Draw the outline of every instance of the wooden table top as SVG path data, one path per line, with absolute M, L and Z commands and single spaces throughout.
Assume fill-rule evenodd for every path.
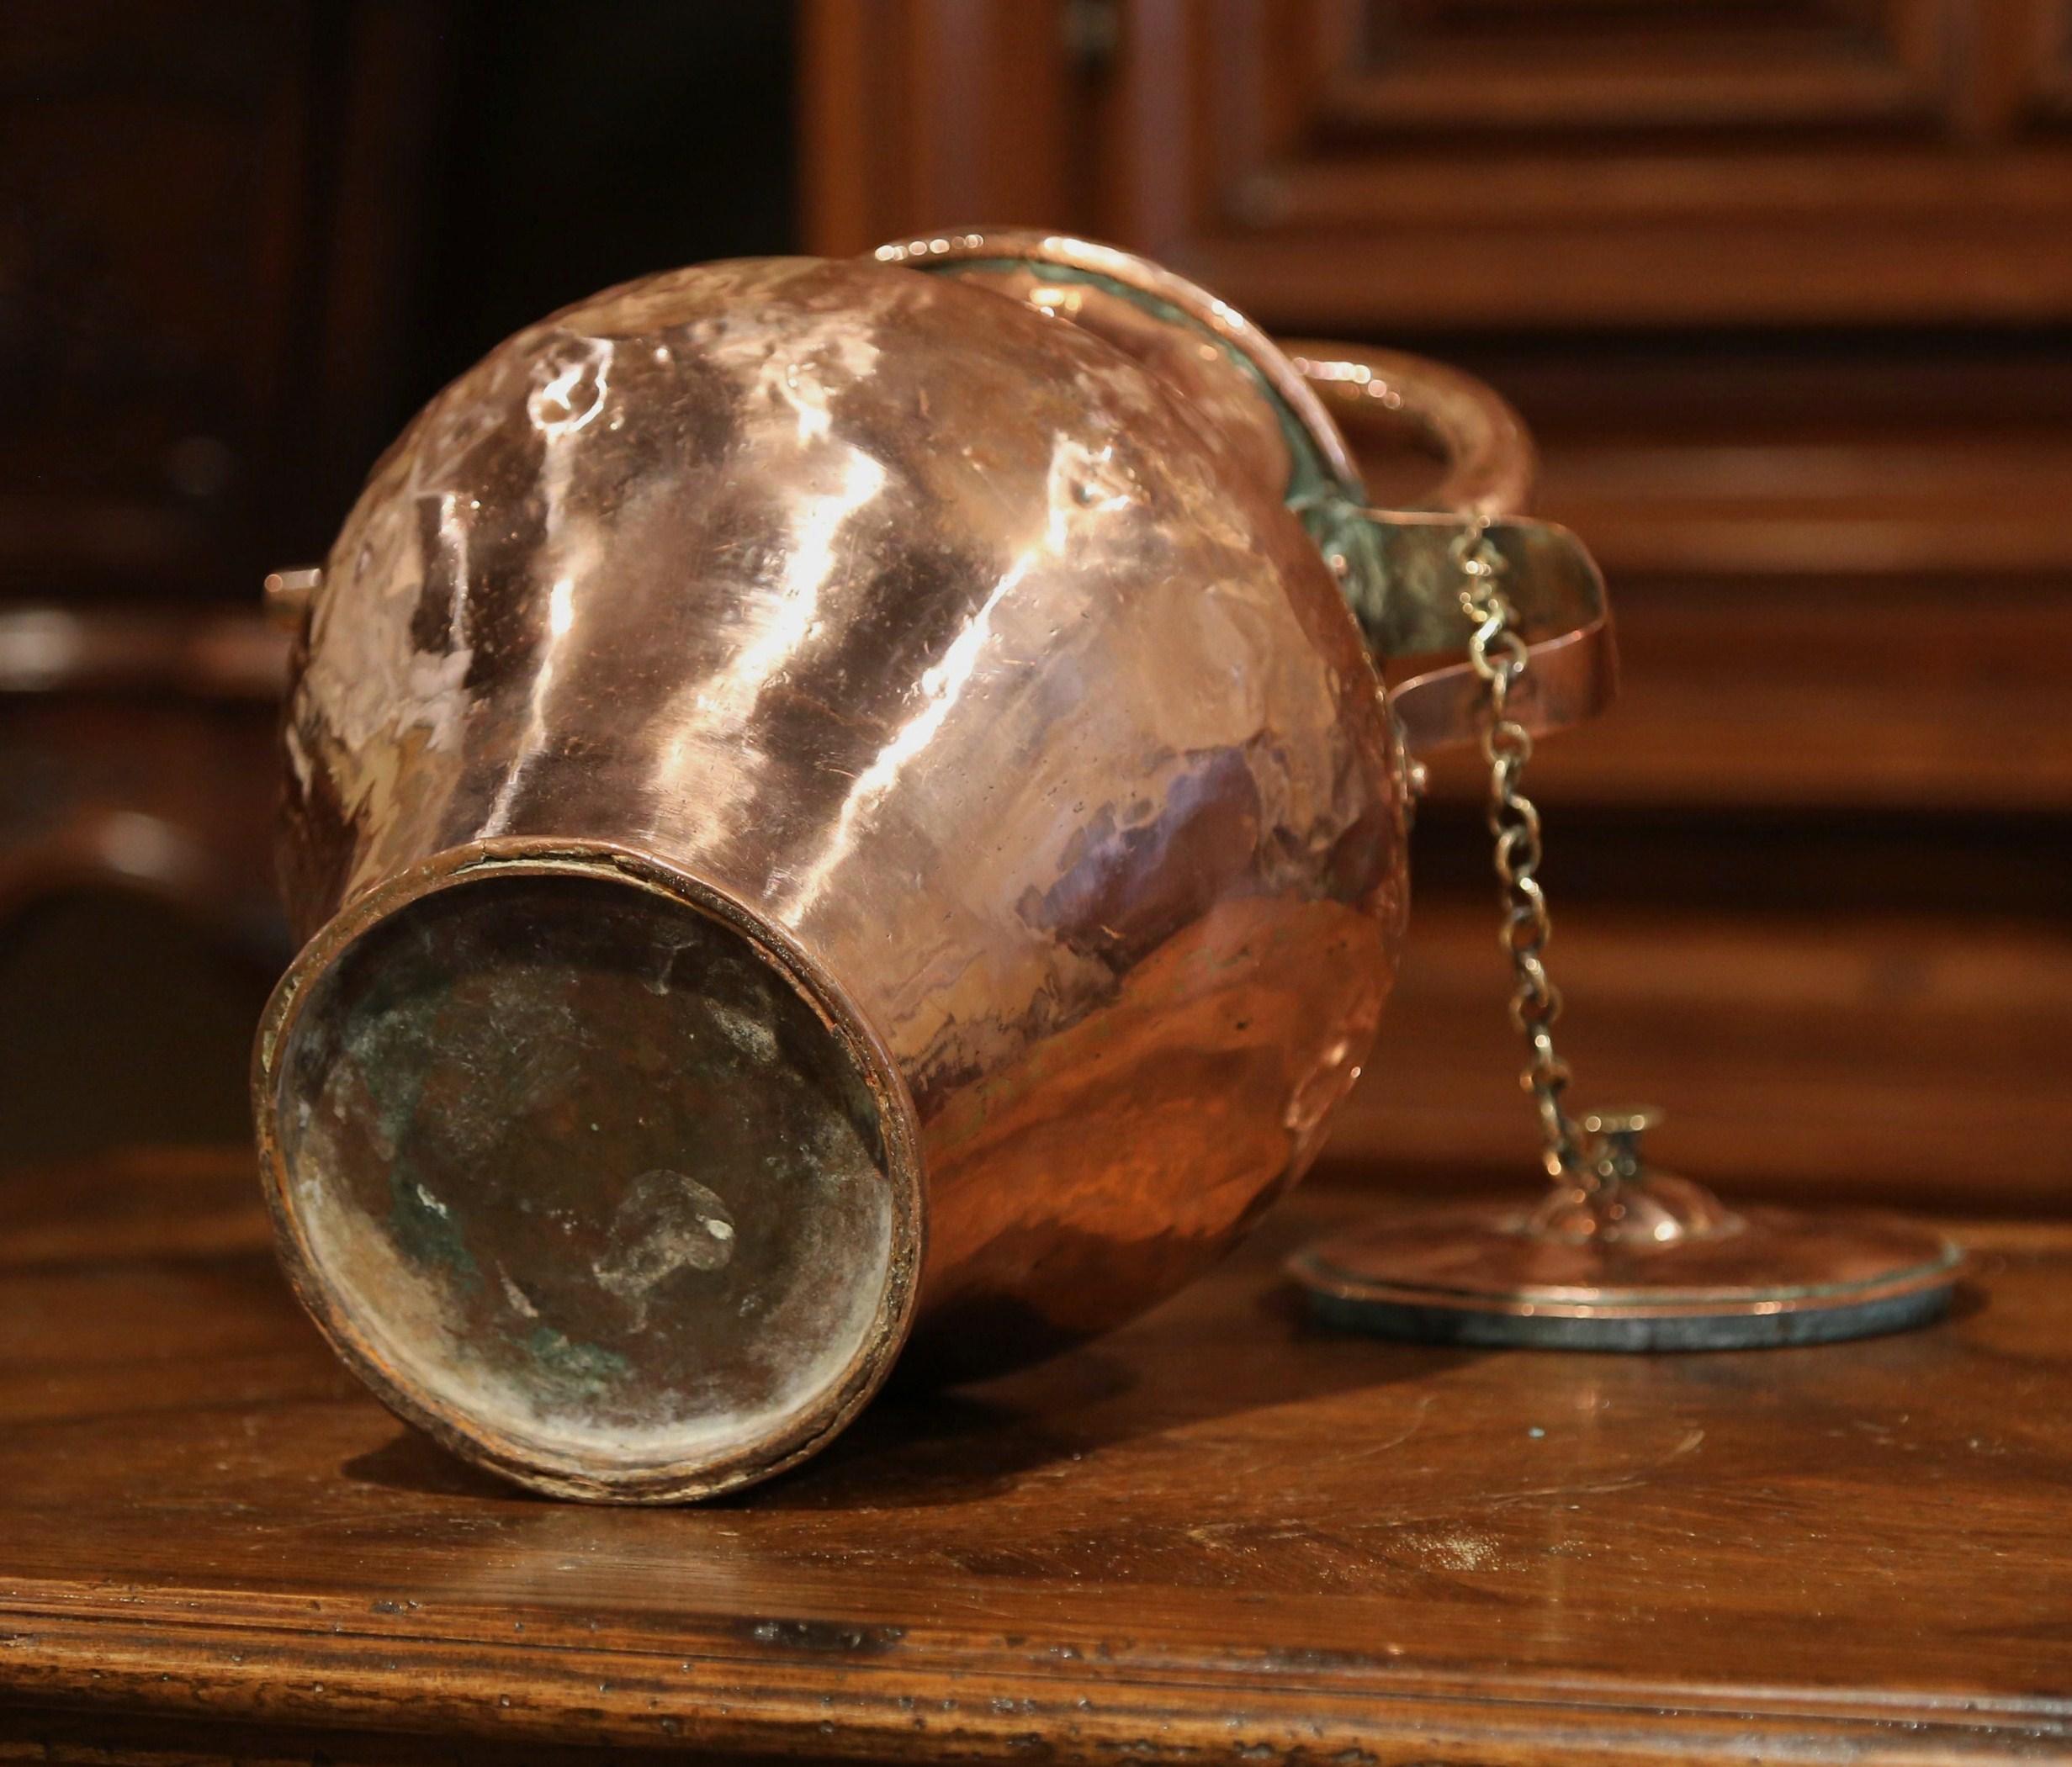
M 1323 1334 L 1306 1325 L 1275 1274 L 1280 1253 L 1374 1199 L 1342 1190 L 1300 1196 L 1224 1269 L 1129 1331 L 1043 1367 L 947 1397 L 893 1395 L 807 1468 L 734 1500 L 665 1511 L 561 1505 L 499 1486 L 403 1428 L 343 1373 L 299 1315 L 273 1268 L 246 1158 L 228 1153 L 146 1157 L 0 1184 L 0 1759 L 578 1759 L 597 1743 L 818 1757 L 1430 1762 L 1943 1759 L 2072 1751 L 2072 1227 L 2000 1224 L 1964 1230 L 1978 1278 L 1950 1322 L 1915 1336 L 1822 1348 L 1659 1358 L 1424 1350 Z

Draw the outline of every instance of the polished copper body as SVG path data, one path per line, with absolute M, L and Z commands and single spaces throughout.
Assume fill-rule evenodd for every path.
M 305 1299 L 342 1352 L 400 1410 L 484 1463 L 550 1490 L 648 1500 L 696 1495 L 760 1477 L 813 1451 L 868 1398 L 911 1333 L 914 1357 L 952 1371 L 1001 1365 L 1115 1325 L 1200 1270 L 1311 1161 L 1375 1034 L 1406 916 L 1403 776 L 1377 677 L 1336 581 L 1262 452 L 1206 435 L 1173 381 L 1095 334 L 993 289 L 893 264 L 782 260 L 716 265 L 649 278 L 578 304 L 509 341 L 434 399 L 376 468 L 313 593 L 287 714 L 286 890 L 304 950 L 270 1008 L 254 1066 L 261 1140 L 286 1260 Z M 828 1352 L 840 1366 L 792 1408 L 692 1447 L 538 1435 L 415 1373 L 378 1276 L 355 1286 L 324 1236 L 311 1120 L 359 1113 L 362 1165 L 393 1154 L 345 1062 L 310 1027 L 346 954 L 427 902 L 500 879 L 623 891 L 720 928 L 807 1005 L 850 1063 L 888 1235 L 868 1320 Z M 657 1085 L 629 1067 L 588 1125 L 543 1115 L 601 1193 L 629 1182 L 609 1151 Z M 464 1233 L 466 1182 L 443 1167 L 423 1221 Z M 501 1330 L 480 1244 L 469 1251 L 474 1329 Z M 695 1324 L 698 1277 L 670 1268 L 662 1301 Z M 533 1327 L 565 1348 L 572 1325 Z

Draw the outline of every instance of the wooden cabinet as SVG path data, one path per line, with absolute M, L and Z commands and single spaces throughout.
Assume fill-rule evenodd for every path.
M 256 627 L 261 572 L 307 555 L 383 441 L 392 412 L 442 7 L 292 0 L 16 0 L 0 10 L 0 1001 L 2 1166 L 142 1135 L 239 1135 L 247 1117 L 241 1074 L 252 1018 L 283 950 L 268 853 L 276 787 L 273 697 L 286 640 Z
M 23 0 L 0 16 L 0 360 L 12 405 L 0 436 L 0 598 L 246 596 L 278 545 L 306 545 L 310 514 L 329 503 L 343 467 L 348 487 L 380 442 L 404 309 L 395 297 L 405 262 L 437 8 L 332 8 L 293 0 L 226 0 L 204 7 L 143 0 L 121 4 Z
M 369 467 L 416 405 L 502 335 L 585 293 L 665 265 L 788 246 L 791 23 L 787 8 L 640 0 L 574 8 L 557 0 L 8 0 L 0 16 L 0 1167 L 128 1137 L 246 1134 L 243 1075 L 258 997 L 286 956 L 267 853 L 279 776 L 273 709 L 287 641 L 257 625 L 262 573 L 321 556 Z M 162 918 L 108 895 L 157 897 Z
M 1130 0 L 1059 7 L 1010 0 L 808 0 L 816 153 L 809 163 L 815 244 L 851 249 L 949 217 L 1064 222 L 1128 241 L 1280 323 L 1422 328 L 2055 322 L 2072 302 L 2072 12 L 2059 0 Z
M 2072 648 L 2072 4 L 2032 0 L 806 0 L 803 117 L 808 243 L 833 251 L 961 222 L 1031 222 L 1084 230 L 1157 255 L 1269 325 L 1423 347 L 1481 372 L 1518 403 L 1545 447 L 1539 511 L 1581 531 L 1608 569 L 1628 665 L 1623 701 L 1598 725 L 1545 743 L 1534 779 L 1550 818 L 1548 879 L 1582 1096 L 1652 1095 L 1672 1111 L 1661 1154 L 1738 1193 L 1831 1189 L 1995 1207 L 2072 1205 L 2072 1098 L 2049 1051 L 2072 1016 L 2061 848 L 2072 848 L 2072 722 L 2062 659 Z M 1529 1126 L 1513 1092 L 1472 759 L 1446 763 L 1419 829 L 1419 902 L 1407 968 L 1375 1063 L 1333 1146 L 1341 1162 L 1404 1180 L 1528 1173 Z M 1415 495 L 1396 463 L 1376 462 L 1389 495 Z

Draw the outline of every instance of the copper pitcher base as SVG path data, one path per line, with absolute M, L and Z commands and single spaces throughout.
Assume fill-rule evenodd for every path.
M 875 1391 L 904 1339 L 922 1237 L 922 1197 L 902 1086 L 836 987 L 744 906 L 628 854 L 517 841 L 452 853 L 350 908 L 299 960 L 261 1044 L 262 1082 L 278 1100 L 265 1161 L 292 1277 L 337 1348 L 400 1410 L 469 1457 L 546 1490 L 628 1500 L 676 1500 L 751 1482 L 812 1452 Z

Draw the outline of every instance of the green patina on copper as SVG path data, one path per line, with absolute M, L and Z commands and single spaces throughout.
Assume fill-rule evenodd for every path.
M 295 1141 L 331 1198 L 322 1219 L 360 1317 L 400 1294 L 398 1263 L 423 1282 L 407 1299 L 421 1333 L 411 1349 L 448 1403 L 499 1405 L 527 1429 L 640 1432 L 786 1405 L 794 1381 L 818 1379 L 874 1315 L 891 1245 L 882 1130 L 867 1077 L 808 1000 L 743 935 L 686 903 L 609 878 L 488 874 L 412 902 L 352 945 L 306 1007 L 283 1084 L 300 1099 Z
M 585 1396 L 595 1396 L 610 1383 L 624 1378 L 631 1370 L 626 1357 L 591 1345 L 575 1342 L 560 1331 L 543 1324 L 525 1338 L 526 1347 L 543 1372 L 558 1378 Z
M 427 1074 L 437 1050 L 437 1025 L 446 991 L 426 991 L 407 966 L 378 972 L 369 989 L 363 1012 L 350 1021 L 345 1034 L 345 1057 L 374 1104 L 374 1123 L 383 1142 L 394 1151 L 387 1170 L 390 1237 L 400 1252 L 416 1264 L 442 1266 L 467 1286 L 479 1283 L 481 1277 L 450 1205 L 436 1198 L 421 1182 L 415 1158 L 416 1124 Z

